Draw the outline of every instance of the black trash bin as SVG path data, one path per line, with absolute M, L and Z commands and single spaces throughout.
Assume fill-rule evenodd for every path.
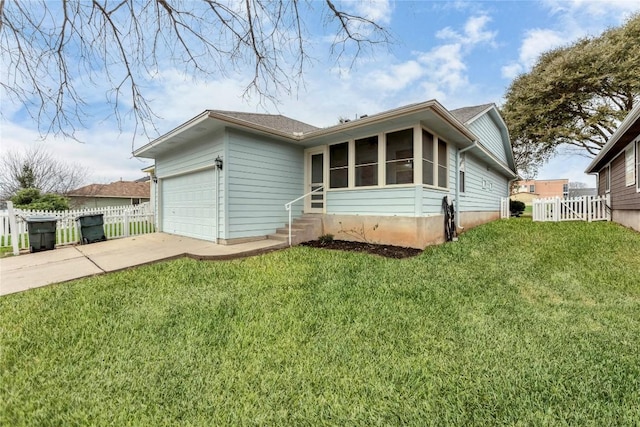
M 86 244 L 101 241 L 106 241 L 106 237 L 104 231 L 104 223 L 103 214 L 93 214 L 80 216 L 77 220 L 80 232 L 80 236 L 82 244 Z
M 36 252 L 55 249 L 57 219 L 56 217 L 42 216 L 32 216 L 26 218 L 28 231 L 30 252 Z

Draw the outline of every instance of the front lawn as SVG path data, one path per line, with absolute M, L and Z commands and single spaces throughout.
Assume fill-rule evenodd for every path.
M 397 260 L 362 254 L 298 247 L 252 258 L 225 262 L 205 262 L 183 259 L 0 297 L 0 425 L 270 425 L 482 425 L 636 425 L 640 419 L 640 235 L 610 223 L 534 223 L 527 219 L 500 220 L 464 233 L 458 242 L 430 248 L 418 257 Z

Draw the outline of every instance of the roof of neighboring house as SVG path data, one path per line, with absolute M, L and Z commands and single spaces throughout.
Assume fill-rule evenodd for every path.
M 109 184 L 92 184 L 70 191 L 66 196 L 75 197 L 98 197 L 121 198 L 150 198 L 150 186 L 149 181 L 145 182 L 121 181 L 117 181 Z
M 594 173 L 599 171 L 629 144 L 634 138 L 640 134 L 640 103 L 638 103 L 628 114 L 608 141 L 602 148 L 599 154 L 592 161 L 585 171 L 585 173 Z
M 311 132 L 319 128 L 308 124 L 282 115 L 263 114 L 218 110 L 209 110 L 210 113 L 227 116 L 233 118 L 256 124 L 286 133 L 290 134 Z
M 490 104 L 485 104 L 474 106 L 465 107 L 457 109 L 451 110 L 451 114 L 457 119 L 463 123 L 466 123 L 478 115 L 494 105 L 493 103 L 488 103 Z

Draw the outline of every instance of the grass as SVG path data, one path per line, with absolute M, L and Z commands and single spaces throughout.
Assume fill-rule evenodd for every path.
M 640 235 L 610 223 L 533 223 L 528 218 L 496 221 L 463 234 L 458 242 L 429 248 L 419 257 L 395 261 L 369 255 L 296 247 L 262 256 L 226 262 L 201 262 L 183 259 L 0 297 L 0 425 L 461 425 L 638 425 L 640 410 Z

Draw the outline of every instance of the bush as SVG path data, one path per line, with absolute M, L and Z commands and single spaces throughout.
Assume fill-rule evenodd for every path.
M 16 208 L 36 210 L 52 210 L 56 211 L 63 210 L 69 210 L 69 203 L 67 198 L 57 194 L 41 194 L 40 190 L 35 188 L 29 188 L 18 191 L 11 199 Z
M 334 240 L 334 236 L 331 234 L 326 234 L 319 237 L 318 240 L 321 244 L 327 244 L 333 241 Z
M 517 200 L 511 200 L 510 198 L 509 206 L 510 212 L 512 216 L 514 216 L 518 217 L 523 214 L 523 213 L 525 209 L 525 203 L 522 202 Z

